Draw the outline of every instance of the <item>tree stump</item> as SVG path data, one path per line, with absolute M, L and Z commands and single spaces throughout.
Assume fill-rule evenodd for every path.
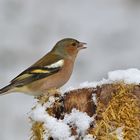
M 122 82 L 116 82 L 118 83 L 105 84 L 96 87 L 84 88 L 72 90 L 67 92 L 63 95 L 57 93 L 51 97 L 43 97 L 39 99 L 37 105 L 32 110 L 31 120 L 32 124 L 32 135 L 31 140 L 43 140 L 47 139 L 54 140 L 61 140 L 65 139 L 74 140 L 114 140 L 140 140 L 140 86 L 133 84 L 126 84 Z M 58 137 L 54 134 L 53 130 L 47 126 L 49 122 L 45 118 L 33 117 L 37 115 L 41 115 L 36 110 L 38 104 L 45 109 L 46 114 L 53 118 L 57 122 L 65 124 L 69 132 L 68 136 L 71 138 L 66 138 L 62 136 L 62 138 Z M 89 125 L 84 132 L 85 133 L 80 132 L 76 121 L 73 123 L 69 123 L 65 122 L 66 115 L 70 114 L 75 109 L 86 114 L 91 120 L 89 121 Z M 61 133 L 60 136 L 65 134 Z M 82 119 L 81 122 L 82 125 Z

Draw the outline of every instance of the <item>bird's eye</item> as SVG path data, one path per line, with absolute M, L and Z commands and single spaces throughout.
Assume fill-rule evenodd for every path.
M 76 43 L 74 42 L 73 41 L 72 46 L 76 46 Z

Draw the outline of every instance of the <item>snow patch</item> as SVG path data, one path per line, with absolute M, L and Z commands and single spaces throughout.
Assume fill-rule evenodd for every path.
M 84 135 L 86 132 L 86 130 L 90 127 L 90 123 L 94 120 L 92 118 L 87 115 L 87 113 L 83 112 L 85 113 L 78 111 L 80 110 L 73 109 L 71 113 L 70 114 L 66 114 L 64 120 L 65 123 L 68 124 L 69 124 L 76 127 L 78 131 L 78 134 Z
M 85 140 L 95 140 L 95 138 L 93 138 L 93 136 L 89 134 L 87 135 L 82 139 Z
M 111 81 L 124 81 L 126 83 L 131 84 L 135 83 L 133 84 L 139 84 L 140 82 L 140 70 L 133 68 L 132 69 L 124 70 L 118 70 L 111 72 L 108 73 L 108 79 Z
M 104 84 L 110 84 L 115 82 L 119 82 L 121 81 L 127 84 L 139 84 L 140 82 L 140 70 L 139 70 L 135 68 L 130 68 L 132 69 L 123 70 L 119 70 L 108 72 L 108 77 L 107 79 L 103 78 L 101 81 L 89 82 L 87 81 L 80 84 L 79 86 L 73 87 L 72 86 L 66 89 L 64 92 L 70 92 L 68 91 L 78 89 L 85 88 L 94 88 L 98 86 L 100 86 Z
M 71 134 L 71 133 L 70 129 L 68 125 L 62 122 L 64 121 L 60 120 L 59 120 L 51 116 L 46 113 L 46 117 L 45 122 L 44 121 L 46 127 L 50 134 L 54 139 L 65 140 L 70 138 Z
M 44 106 L 47 108 L 51 107 L 54 103 L 55 101 L 55 97 L 54 96 L 50 96 L 47 102 Z
M 95 105 L 97 105 L 97 99 L 96 94 L 92 94 L 92 99 Z
M 45 112 L 45 107 L 40 105 L 39 103 L 34 110 L 33 108 L 33 110 L 30 115 L 31 118 L 36 121 L 43 122 L 44 121 L 46 116 L 45 114 L 46 110 Z
M 71 130 L 70 126 L 75 126 L 77 129 L 77 133 L 82 136 L 84 136 L 85 135 L 87 130 L 90 126 L 90 124 L 93 120 L 94 119 L 90 117 L 85 113 L 81 112 L 75 109 L 74 108 L 70 114 L 66 114 L 63 120 L 57 119 L 55 117 L 51 116 L 47 113 L 45 109 L 47 107 L 41 106 L 43 105 L 38 104 L 34 110 L 33 108 L 33 110 L 30 116 L 31 116 L 32 120 L 36 121 L 43 122 L 48 134 L 50 134 L 54 139 L 63 140 L 75 140 L 75 137 L 73 136 L 71 136 Z
M 33 120 L 36 121 L 44 122 L 44 125 L 49 133 L 54 139 L 63 140 L 74 140 L 73 136 L 71 136 L 71 132 L 69 126 L 62 121 L 64 120 L 59 120 L 51 116 L 45 111 L 45 107 L 41 105 L 37 105 L 35 109 L 32 111 L 31 115 L 30 115 Z
M 120 127 L 116 129 L 115 132 L 117 136 L 118 140 L 123 140 L 123 127 Z

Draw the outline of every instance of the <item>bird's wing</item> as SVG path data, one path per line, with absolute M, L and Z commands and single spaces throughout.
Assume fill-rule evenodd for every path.
M 63 59 L 59 59 L 61 60 L 58 60 L 48 65 L 40 66 L 38 66 L 34 65 L 30 67 L 24 71 L 12 80 L 11 83 L 12 84 L 18 87 L 23 86 L 30 83 L 35 81 L 49 76 L 56 73 L 61 70 L 64 64 L 64 60 Z

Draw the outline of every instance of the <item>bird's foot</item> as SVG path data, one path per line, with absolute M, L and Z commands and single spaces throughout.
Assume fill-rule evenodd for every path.
M 46 91 L 42 94 L 39 96 L 38 96 L 34 98 L 38 100 L 38 104 L 39 103 L 43 105 L 49 100 L 50 96 L 52 96 L 56 98 L 60 96 L 60 90 L 55 88 L 51 89 L 50 89 Z

